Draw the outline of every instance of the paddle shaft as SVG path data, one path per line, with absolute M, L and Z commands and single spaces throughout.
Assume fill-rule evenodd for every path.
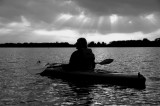
M 95 64 L 106 65 L 104 64 L 109 64 L 114 61 L 112 60 L 114 59 L 106 59 L 100 62 L 96 62 Z M 68 64 L 56 63 L 51 64 L 47 63 L 46 66 L 49 65 L 50 67 L 54 66 L 55 67 L 60 67 Z

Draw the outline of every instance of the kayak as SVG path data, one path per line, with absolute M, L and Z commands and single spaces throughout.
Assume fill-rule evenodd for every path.
M 104 83 L 114 85 L 116 85 L 128 87 L 140 89 L 144 89 L 145 87 L 146 78 L 141 74 L 139 73 L 135 74 L 122 73 L 114 72 L 110 72 L 105 70 L 95 69 L 93 73 L 93 71 L 76 71 L 70 71 L 62 70 L 64 69 L 60 66 L 56 67 L 52 66 L 53 67 L 48 67 L 41 73 L 40 74 L 41 76 L 45 76 L 53 78 L 58 78 L 66 80 L 79 82 L 82 83 L 91 83 L 95 84 Z

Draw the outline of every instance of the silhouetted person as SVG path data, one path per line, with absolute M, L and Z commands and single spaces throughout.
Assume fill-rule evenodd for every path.
M 95 57 L 92 51 L 92 50 L 87 47 L 87 42 L 85 38 L 80 38 L 77 40 L 76 47 L 77 50 L 76 51 L 72 53 L 71 58 L 70 56 L 69 66 L 71 70 L 74 70 L 87 71 L 85 70 L 89 71 L 93 71 L 95 67 Z

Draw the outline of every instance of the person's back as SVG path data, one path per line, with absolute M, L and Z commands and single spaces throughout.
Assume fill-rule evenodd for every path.
M 77 41 L 76 46 L 77 50 L 72 54 L 70 60 L 69 65 L 71 68 L 71 69 L 75 70 L 86 71 L 86 70 L 90 71 L 94 69 L 95 67 L 95 61 L 94 63 L 95 58 L 94 53 L 93 55 L 92 50 L 87 48 L 87 42 L 85 38 L 79 38 Z

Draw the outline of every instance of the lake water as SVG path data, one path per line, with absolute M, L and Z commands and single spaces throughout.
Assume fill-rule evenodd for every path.
M 101 66 L 102 65 L 97 65 L 96 68 L 105 69 L 111 71 L 131 73 L 136 73 L 141 72 L 146 78 L 146 89 L 140 90 L 135 89 L 131 88 L 123 88 L 119 86 L 110 86 L 106 84 L 98 84 L 86 87 L 71 86 L 66 82 L 62 80 L 58 79 L 51 79 L 37 75 L 35 74 L 42 72 L 45 68 L 45 64 L 50 63 L 68 63 L 71 54 L 76 48 L 0 48 L 0 106 L 10 105 L 13 106 L 61 106 L 81 106 L 87 105 L 90 106 L 111 105 L 115 104 L 118 105 L 122 104 L 131 105 L 141 105 L 143 104 L 156 105 L 160 104 L 160 48 L 151 48 L 145 47 L 147 48 L 92 48 L 96 58 L 97 62 L 104 60 L 102 59 L 111 58 L 115 60 L 110 64 Z M 36 63 L 39 59 L 42 63 Z

